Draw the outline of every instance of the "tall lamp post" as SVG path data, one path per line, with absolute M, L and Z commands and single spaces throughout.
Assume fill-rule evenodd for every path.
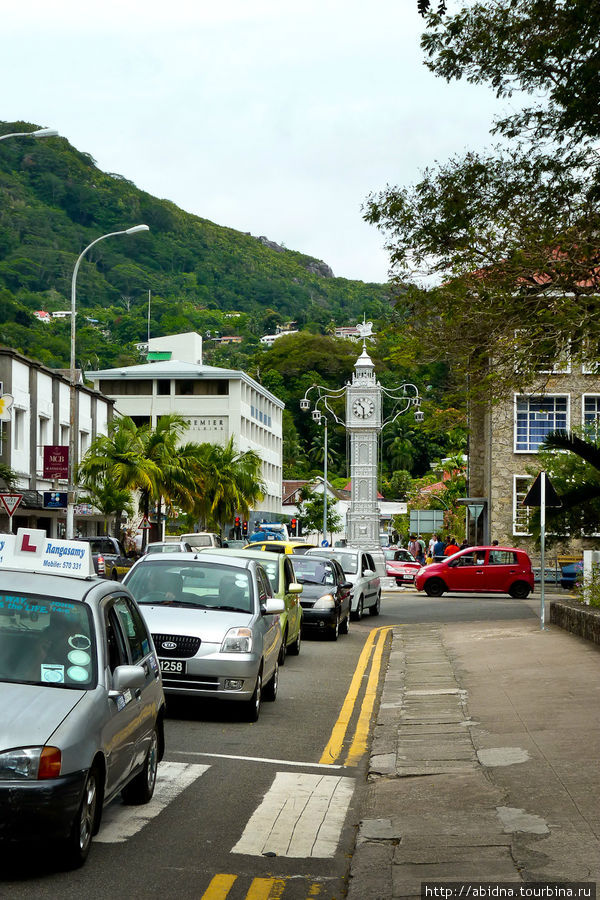
M 327 542 L 327 520 L 328 506 L 327 489 L 328 467 L 328 426 L 327 417 L 316 408 L 312 412 L 312 416 L 313 420 L 324 427 L 324 464 L 323 487 L 323 542 Z
M 37 138 L 58 136 L 58 131 L 53 129 L 43 128 L 45 129 L 40 129 L 30 132 L 23 132 L 6 134 L 0 135 L 0 140 L 16 137 L 30 137 Z
M 91 242 L 80 254 L 75 265 L 72 278 L 71 293 L 71 325 L 70 348 L 70 413 L 69 424 L 68 493 L 66 528 L 66 539 L 73 539 L 74 533 L 75 456 L 77 443 L 76 438 L 76 299 L 76 284 L 77 276 L 82 259 L 95 244 L 110 237 L 120 235 L 130 235 L 140 232 L 149 230 L 149 225 L 141 224 L 128 229 L 105 234 Z

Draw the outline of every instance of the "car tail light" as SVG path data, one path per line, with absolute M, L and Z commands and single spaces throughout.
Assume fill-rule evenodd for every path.
M 106 569 L 104 557 L 98 554 L 97 561 L 97 574 L 103 576 L 106 574 Z
M 38 779 L 45 779 L 58 777 L 60 775 L 62 762 L 60 749 L 50 746 L 45 746 L 41 752 L 38 773 Z

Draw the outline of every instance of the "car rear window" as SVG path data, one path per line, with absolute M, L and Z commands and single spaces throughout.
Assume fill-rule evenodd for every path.
M 84 603 L 19 592 L 0 592 L 0 680 L 5 681 L 75 689 L 90 689 L 96 685 L 96 655 L 93 625 L 90 609 Z
M 320 551 L 311 551 L 309 556 L 317 556 L 317 555 L 336 559 L 340 564 L 343 570 L 347 574 L 356 574 L 358 570 L 358 554 L 340 552 L 324 551 Z
M 297 557 L 294 561 L 294 568 L 296 575 L 297 581 L 302 584 L 325 584 L 332 585 L 336 583 L 335 579 L 334 570 L 331 562 L 312 556 L 304 555 Z

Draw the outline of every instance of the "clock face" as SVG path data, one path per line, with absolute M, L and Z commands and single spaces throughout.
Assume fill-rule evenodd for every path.
M 352 410 L 355 416 L 359 418 L 368 418 L 373 414 L 375 407 L 374 401 L 370 398 L 356 398 L 352 405 Z

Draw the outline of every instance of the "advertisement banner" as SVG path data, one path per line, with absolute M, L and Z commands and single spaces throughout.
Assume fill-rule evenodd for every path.
M 59 478 L 68 479 L 69 457 L 69 447 L 61 445 L 45 445 L 43 448 L 43 478 L 48 479 Z

